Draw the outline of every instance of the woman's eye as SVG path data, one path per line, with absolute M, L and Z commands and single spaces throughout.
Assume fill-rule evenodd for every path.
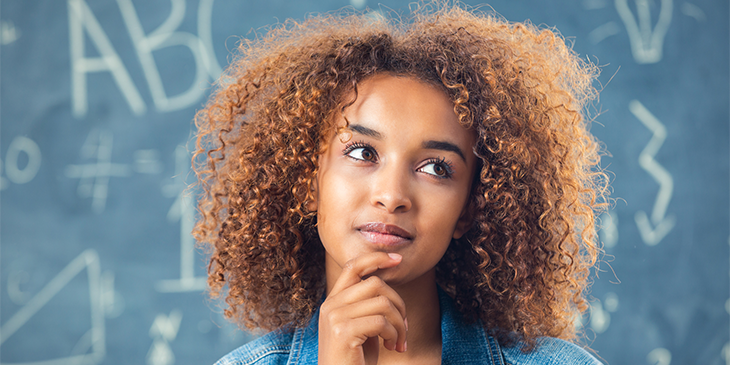
M 367 161 L 371 162 L 375 161 L 377 157 L 375 153 L 371 148 L 367 147 L 355 147 L 346 153 L 347 156 L 353 158 L 357 160 Z
M 433 175 L 439 178 L 449 178 L 453 173 L 452 169 L 446 162 L 442 161 L 431 161 L 418 170 L 428 174 Z

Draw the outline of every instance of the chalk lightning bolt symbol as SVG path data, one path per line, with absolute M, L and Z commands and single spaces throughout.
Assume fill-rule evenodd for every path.
M 635 215 L 635 220 L 642 239 L 648 246 L 653 246 L 659 243 L 671 230 L 675 223 L 675 216 L 666 217 L 665 214 L 673 192 L 673 179 L 670 173 L 659 164 L 654 158 L 667 136 L 666 127 L 637 100 L 632 100 L 629 104 L 629 109 L 647 128 L 653 132 L 653 136 L 641 153 L 638 160 L 641 167 L 649 173 L 660 185 L 651 215 L 651 222 L 645 211 L 638 211 Z

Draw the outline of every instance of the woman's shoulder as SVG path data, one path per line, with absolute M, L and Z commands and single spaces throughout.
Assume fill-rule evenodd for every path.
M 565 364 L 578 365 L 602 365 L 602 363 L 584 349 L 576 344 L 560 339 L 549 337 L 544 337 L 537 340 L 535 347 L 532 351 L 526 353 L 522 351 L 523 346 L 519 345 L 511 347 L 503 347 L 502 352 L 506 363 L 512 365 L 561 365 Z
M 274 331 L 258 338 L 234 350 L 219 360 L 215 365 L 271 365 L 286 364 L 291 348 L 293 333 L 280 331 Z

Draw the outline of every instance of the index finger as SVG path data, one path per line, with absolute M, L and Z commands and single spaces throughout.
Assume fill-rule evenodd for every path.
M 374 252 L 354 258 L 346 262 L 340 275 L 332 289 L 330 295 L 336 294 L 347 288 L 360 282 L 364 276 L 371 274 L 377 270 L 391 268 L 396 266 L 402 261 L 402 256 L 396 253 Z

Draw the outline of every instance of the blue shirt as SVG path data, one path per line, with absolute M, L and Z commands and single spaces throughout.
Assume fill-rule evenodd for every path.
M 495 339 L 487 334 L 479 323 L 471 324 L 465 322 L 460 313 L 456 310 L 450 297 L 439 289 L 439 299 L 441 311 L 442 349 L 442 364 L 457 365 L 461 364 L 508 365 L 602 365 L 599 361 L 577 345 L 555 338 L 544 337 L 538 340 L 534 350 L 526 354 L 521 351 L 521 345 L 510 347 L 501 347 Z M 317 364 L 318 348 L 318 310 L 306 328 L 297 328 L 293 331 L 273 331 L 233 351 L 218 361 L 215 365 L 294 365 Z

